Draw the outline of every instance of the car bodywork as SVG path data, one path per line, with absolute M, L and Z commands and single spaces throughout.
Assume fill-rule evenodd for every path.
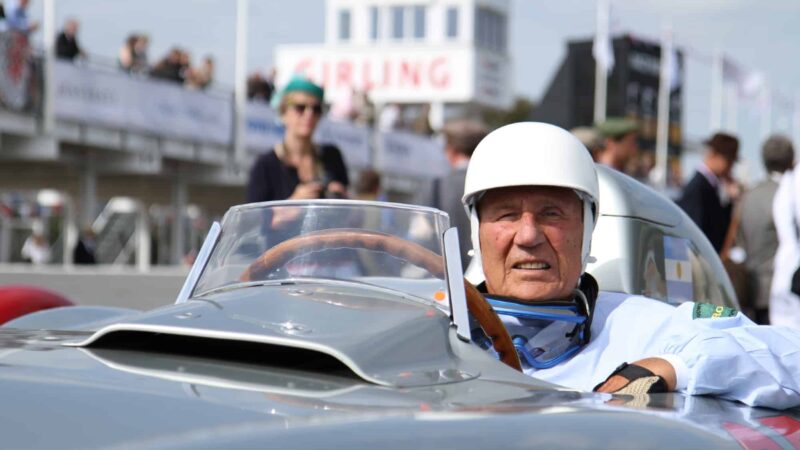
M 444 213 L 424 208 L 361 202 L 312 201 L 249 205 L 234 208 L 210 234 L 175 304 L 145 313 L 120 308 L 74 307 L 51 309 L 23 316 L 0 328 L 0 388 L 7 413 L 0 425 L 5 448 L 254 448 L 380 447 L 385 448 L 756 448 L 785 448 L 800 445 L 800 413 L 751 408 L 727 400 L 667 394 L 628 396 L 578 392 L 545 383 L 511 369 L 471 342 L 460 315 L 465 313 L 461 277 L 452 258 L 459 253 Z M 268 252 L 297 237 L 307 237 L 324 228 L 345 225 L 391 231 L 441 257 L 442 269 L 412 267 L 399 251 L 385 260 L 388 248 L 373 253 L 337 240 L 334 259 L 318 248 L 293 254 L 287 261 Z M 268 238 L 281 208 L 290 212 L 288 221 L 302 225 L 276 243 Z M 606 209 L 626 218 L 661 227 L 667 224 Z

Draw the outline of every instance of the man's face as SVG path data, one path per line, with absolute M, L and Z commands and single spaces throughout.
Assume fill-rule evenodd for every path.
M 623 155 L 626 164 L 632 160 L 636 158 L 639 152 L 638 141 L 638 133 L 628 133 L 620 139 L 617 143 L 621 155 Z
M 726 156 L 711 150 L 706 158 L 705 162 L 709 169 L 717 176 L 721 178 L 730 178 L 732 175 L 732 170 L 736 161 Z
M 478 209 L 480 218 L 479 235 L 483 266 L 488 292 L 529 301 L 552 300 L 569 298 L 581 273 L 581 252 L 583 228 L 582 213 L 582 203 L 574 191 L 565 188 L 545 187 L 511 187 L 491 190 L 481 199 Z

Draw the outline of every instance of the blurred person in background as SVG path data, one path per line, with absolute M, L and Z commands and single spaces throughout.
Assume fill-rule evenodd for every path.
M 133 33 L 129 35 L 119 52 L 118 61 L 121 68 L 127 72 L 132 73 L 144 73 L 148 71 L 147 54 L 147 48 L 149 44 L 149 39 L 147 36 Z
M 363 90 L 360 90 L 355 92 L 354 103 L 354 108 L 356 112 L 356 115 L 354 119 L 355 123 L 364 126 L 371 127 L 374 125 L 375 115 L 374 105 L 370 100 L 367 92 Z
M 96 236 L 91 226 L 86 226 L 79 238 L 73 253 L 73 260 L 74 264 L 85 265 L 91 265 L 96 264 Z
M 597 124 L 596 129 L 602 138 L 603 142 L 602 146 L 594 153 L 594 158 L 597 163 L 603 164 L 623 173 L 627 173 L 630 165 L 636 161 L 639 153 L 638 140 L 639 126 L 637 121 L 623 118 L 609 118 L 603 122 Z
M 791 169 L 794 161 L 794 151 L 791 141 L 783 136 L 775 135 L 766 140 L 762 147 L 762 160 L 767 173 L 767 178 L 743 194 L 741 200 L 735 209 L 722 254 L 723 260 L 741 265 L 744 290 L 744 295 L 738 295 L 742 311 L 758 324 L 769 324 L 769 302 L 775 255 L 778 248 L 778 238 L 772 213 L 773 200 L 782 176 L 787 171 Z
M 709 140 L 705 141 L 706 151 L 703 161 L 697 169 L 697 172 L 685 187 L 680 198 L 677 203 L 701 229 L 717 252 L 722 250 L 725 237 L 731 222 L 733 204 L 738 198 L 741 191 L 740 187 L 733 177 L 732 170 L 735 163 L 738 159 L 739 145 L 738 139 L 731 135 L 723 133 L 716 133 Z
M 380 131 L 393 131 L 402 127 L 402 118 L 403 112 L 399 104 L 393 103 L 386 104 L 381 110 L 378 121 L 378 127 Z
M 51 253 L 49 244 L 44 234 L 44 224 L 37 220 L 32 224 L 32 233 L 25 241 L 21 249 L 21 255 L 24 260 L 36 265 L 41 265 L 49 263 L 51 258 Z
M 570 131 L 588 150 L 594 159 L 596 159 L 596 155 L 603 147 L 603 138 L 595 128 L 582 126 L 584 127 L 576 127 L 570 130 Z
M 371 201 L 387 201 L 385 194 L 381 192 L 381 178 L 379 172 L 373 169 L 366 169 L 360 172 L 359 177 L 354 186 L 354 198 L 358 200 Z
M 457 120 L 446 123 L 442 130 L 446 140 L 444 150 L 446 159 L 450 167 L 448 175 L 434 180 L 428 190 L 423 190 L 414 202 L 418 204 L 430 206 L 447 212 L 450 218 L 450 224 L 458 229 L 461 254 L 462 269 L 466 269 L 470 259 L 469 252 L 472 247 L 470 232 L 470 222 L 461 200 L 463 193 L 465 177 L 471 156 L 478 144 L 488 133 L 488 128 L 481 123 L 470 120 Z
M 180 57 L 179 61 L 178 80 L 181 84 L 185 84 L 192 67 L 192 60 L 191 56 L 189 52 L 183 49 L 179 49 Z
M 63 59 L 73 60 L 79 57 L 86 57 L 85 53 L 81 49 L 77 40 L 77 34 L 79 26 L 79 22 L 74 19 L 68 19 L 65 23 L 64 27 L 57 37 L 56 44 L 56 57 Z
M 424 104 L 420 110 L 413 123 L 411 128 L 413 132 L 421 135 L 430 136 L 435 132 L 430 122 L 430 114 L 431 108 L 430 104 Z
M 173 47 L 166 56 L 157 63 L 150 72 L 151 77 L 184 84 L 184 78 L 185 68 L 184 63 L 186 59 L 182 50 L 176 47 Z
M 339 96 L 333 100 L 328 114 L 328 118 L 335 121 L 348 122 L 352 121 L 356 117 L 356 112 L 354 108 L 354 104 L 355 90 L 351 87 L 341 90 Z
M 149 70 L 148 59 L 149 37 L 145 34 L 138 34 L 133 46 L 132 61 L 132 71 L 140 73 L 144 73 Z
M 215 65 L 213 57 L 207 55 L 203 60 L 202 64 L 198 67 L 190 68 L 187 73 L 186 82 L 187 86 L 198 89 L 206 89 L 213 82 L 214 76 Z
M 8 0 L 4 5 L 5 21 L 7 28 L 11 30 L 15 30 L 27 34 L 32 33 L 38 29 L 39 23 L 35 21 L 30 21 L 28 17 L 28 12 L 29 0 Z
M 772 203 L 772 213 L 779 244 L 774 260 L 774 268 L 770 290 L 769 313 L 770 325 L 788 326 L 800 330 L 800 172 L 795 164 L 793 169 L 787 170 L 781 178 Z
M 284 139 L 272 149 L 258 157 L 250 171 L 247 189 L 247 202 L 255 202 L 290 199 L 343 198 L 347 196 L 348 176 L 346 167 L 339 149 L 332 145 L 316 145 L 311 141 L 322 114 L 323 108 L 324 90 L 306 78 L 296 74 L 281 91 L 277 109 L 285 128 Z
M 275 88 L 273 82 L 266 78 L 259 72 L 255 72 L 250 75 L 247 80 L 247 96 L 249 100 L 263 101 L 270 104 Z

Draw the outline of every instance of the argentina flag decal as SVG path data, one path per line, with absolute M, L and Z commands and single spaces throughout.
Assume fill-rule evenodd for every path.
M 664 258 L 667 293 L 670 302 L 680 303 L 693 300 L 693 287 L 691 265 L 689 258 L 689 245 L 686 239 L 668 236 L 664 236 Z

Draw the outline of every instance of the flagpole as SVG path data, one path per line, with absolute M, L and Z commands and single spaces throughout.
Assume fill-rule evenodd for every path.
M 657 185 L 662 191 L 666 188 L 668 172 L 669 117 L 671 84 L 670 75 L 671 70 L 673 53 L 672 46 L 672 31 L 670 25 L 665 25 L 662 36 L 661 46 L 660 69 L 658 97 L 657 114 L 656 157 L 656 164 L 655 168 L 658 175 L 656 178 Z
M 595 55 L 595 76 L 594 99 L 594 112 L 593 117 L 595 123 L 599 123 L 605 120 L 607 107 L 607 62 L 602 62 Z M 595 41 L 594 46 L 601 45 L 608 45 L 609 39 L 609 20 L 610 10 L 609 0 L 597 0 L 596 29 Z
M 234 103 L 235 113 L 234 159 L 237 169 L 241 168 L 245 161 L 246 144 L 245 139 L 246 108 L 247 58 L 248 14 L 248 0 L 238 0 L 236 8 L 236 22 L 237 24 L 236 35 L 235 68 Z
M 43 23 L 44 61 L 42 127 L 44 134 L 52 134 L 55 128 L 54 100 L 55 42 L 57 34 L 56 29 L 56 11 L 55 0 L 44 0 Z
M 710 127 L 710 133 L 718 131 L 722 126 L 723 96 L 724 98 L 724 70 L 723 66 L 724 62 L 723 55 L 718 49 L 713 55 L 712 66 L 711 91 Z
M 736 85 L 728 88 L 727 95 L 726 127 L 730 132 L 735 134 L 738 129 L 738 94 Z
M 764 111 L 762 115 L 762 138 L 765 139 L 769 137 L 772 132 L 772 93 L 770 87 L 766 86 L 763 93 L 764 97 Z
M 794 98 L 793 107 L 793 115 L 791 127 L 792 129 L 792 135 L 794 143 L 795 148 L 800 148 L 800 93 L 797 93 Z

